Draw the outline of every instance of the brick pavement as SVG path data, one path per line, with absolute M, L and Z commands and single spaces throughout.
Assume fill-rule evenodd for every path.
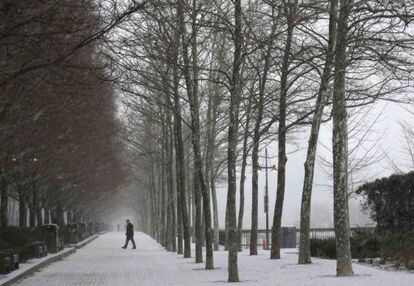
M 216 251 L 214 257 L 215 270 L 209 271 L 204 271 L 204 264 L 194 264 L 194 258 L 183 259 L 182 255 L 166 252 L 156 242 L 146 235 L 137 233 L 135 239 L 137 243 L 137 249 L 120 249 L 124 241 L 123 233 L 108 233 L 101 236 L 73 254 L 46 267 L 32 276 L 20 281 L 15 285 L 26 286 L 149 286 L 187 286 L 210 285 L 230 285 L 226 283 L 227 275 L 227 251 Z M 332 260 L 314 259 L 312 265 L 297 265 L 297 249 L 284 249 L 280 260 L 270 260 L 268 251 L 260 251 L 258 256 L 250 256 L 247 250 L 239 254 L 239 272 L 244 286 L 353 286 L 357 285 L 372 286 L 404 286 L 413 285 L 414 273 L 403 271 L 386 271 L 363 265 L 354 264 L 355 276 L 346 278 L 335 277 L 336 262 Z
M 83 248 L 63 260 L 46 267 L 37 273 L 16 283 L 16 285 L 25 286 L 64 286 L 75 285 L 79 286 L 106 285 L 118 286 L 139 285 L 184 285 L 191 281 L 193 282 L 203 278 L 196 274 L 201 271 L 190 271 L 183 276 L 183 266 L 187 268 L 192 263 L 193 259 L 189 260 L 180 259 L 176 254 L 168 253 L 164 250 L 149 237 L 138 232 L 135 237 L 137 244 L 137 250 L 131 250 L 131 243 L 128 250 L 120 249 L 124 242 L 124 237 L 122 233 L 108 233 L 103 235 Z M 204 284 L 202 280 L 200 284 Z

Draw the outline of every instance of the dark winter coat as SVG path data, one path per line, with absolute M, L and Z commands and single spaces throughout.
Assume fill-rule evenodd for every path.
M 134 235 L 134 227 L 132 223 L 128 223 L 126 227 L 126 236 L 129 237 L 133 237 Z

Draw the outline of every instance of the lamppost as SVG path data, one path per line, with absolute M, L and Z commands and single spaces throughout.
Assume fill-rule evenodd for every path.
M 265 150 L 265 167 L 260 167 L 258 171 L 261 171 L 262 168 L 264 168 L 266 172 L 264 173 L 266 174 L 265 179 L 265 187 L 264 206 L 264 211 L 266 215 L 266 250 L 270 249 L 269 248 L 269 210 L 268 203 L 269 199 L 268 190 L 268 171 L 270 168 L 272 172 L 277 172 L 277 168 L 275 164 L 270 167 L 268 165 L 268 156 L 267 147 Z

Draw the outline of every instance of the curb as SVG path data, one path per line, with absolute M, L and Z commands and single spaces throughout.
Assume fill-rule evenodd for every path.
M 28 276 L 42 268 L 52 263 L 62 259 L 70 255 L 71 254 L 76 252 L 76 248 L 69 248 L 68 250 L 56 255 L 49 258 L 30 267 L 15 276 L 8 278 L 4 278 L 7 280 L 3 281 L 0 281 L 0 286 L 7 286 L 11 285 L 17 281 Z
M 21 279 L 29 276 L 35 272 L 46 266 L 64 258 L 76 252 L 76 250 L 81 248 L 97 238 L 101 233 L 93 236 L 75 245 L 69 245 L 68 249 L 62 251 L 62 252 L 52 256 L 42 261 L 37 263 L 18 274 L 14 276 L 10 277 L 5 277 L 4 280 L 0 278 L 0 286 L 9 286 Z M 13 272 L 10 273 L 13 274 Z M 18 271 L 20 270 L 15 270 Z
M 68 246 L 70 247 L 73 247 L 77 249 L 79 249 L 83 247 L 91 242 L 97 238 L 101 233 L 100 234 L 96 234 L 91 237 L 88 238 L 76 244 L 72 244 Z M 0 286 L 2 286 L 1 283 Z

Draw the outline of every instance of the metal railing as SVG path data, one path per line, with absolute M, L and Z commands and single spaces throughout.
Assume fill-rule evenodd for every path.
M 281 240 L 282 248 L 295 248 L 300 240 L 300 230 L 295 227 L 282 227 L 281 234 Z M 334 228 L 311 228 L 310 231 L 310 238 L 326 239 L 335 237 L 335 233 Z M 248 248 L 250 244 L 251 230 L 242 230 L 242 247 Z M 375 229 L 375 227 L 354 227 L 350 229 L 351 233 L 350 234 L 351 236 L 358 232 L 366 231 L 373 232 Z M 257 244 L 260 245 L 264 244 L 266 237 L 266 230 L 260 229 L 258 231 Z M 225 231 L 220 229 L 220 244 L 224 246 L 225 240 Z
M 281 244 L 282 248 L 296 248 L 296 233 L 297 231 L 295 227 L 281 227 Z M 248 248 L 250 244 L 251 236 L 251 230 L 242 230 L 242 247 Z M 266 230 L 262 229 L 257 231 L 257 245 L 264 245 L 266 241 Z M 219 236 L 221 245 L 224 245 L 225 241 L 225 230 L 220 230 Z M 269 230 L 269 236 L 271 236 L 271 230 Z

